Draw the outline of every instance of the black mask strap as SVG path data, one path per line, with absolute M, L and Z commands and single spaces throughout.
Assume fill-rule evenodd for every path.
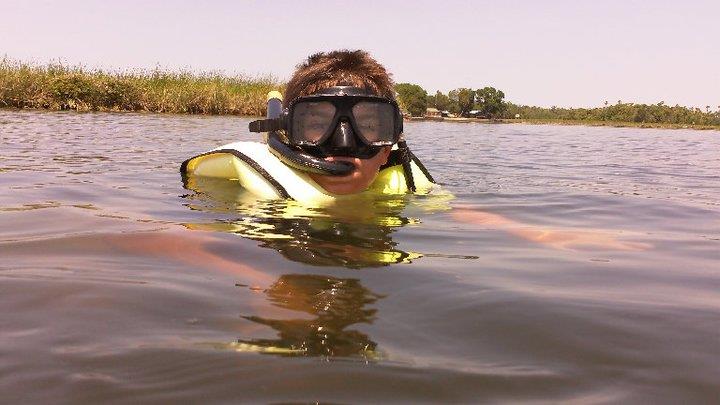
M 267 132 L 276 131 L 280 130 L 285 129 L 285 121 L 283 117 L 275 118 L 252 121 L 249 124 L 249 128 L 250 132 Z

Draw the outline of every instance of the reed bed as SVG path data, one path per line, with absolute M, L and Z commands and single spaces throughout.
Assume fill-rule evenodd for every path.
M 0 108 L 20 108 L 89 111 L 125 111 L 194 114 L 223 114 L 261 116 L 265 114 L 267 91 L 281 89 L 283 84 L 271 77 L 252 78 L 243 76 L 226 76 L 220 73 L 196 73 L 185 71 L 168 71 L 164 70 L 111 72 L 61 64 L 34 65 L 3 58 L 0 62 Z

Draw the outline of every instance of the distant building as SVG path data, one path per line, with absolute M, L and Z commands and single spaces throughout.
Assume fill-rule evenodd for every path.
M 438 109 L 430 107 L 426 109 L 425 117 L 442 117 L 442 116 L 441 112 Z
M 515 119 L 520 119 L 521 115 L 520 117 L 520 114 L 515 114 Z
M 472 110 L 468 112 L 468 116 L 472 118 L 488 118 L 487 116 L 483 115 L 481 110 Z

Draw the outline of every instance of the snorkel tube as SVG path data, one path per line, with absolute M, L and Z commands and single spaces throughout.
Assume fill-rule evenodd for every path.
M 337 176 L 342 176 L 350 174 L 355 170 L 355 164 L 345 161 L 328 161 L 308 154 L 297 148 L 292 147 L 283 142 L 280 134 L 275 130 L 269 130 L 267 133 L 267 142 L 270 152 L 274 155 L 286 165 L 300 171 L 324 175 Z M 266 119 L 279 119 L 282 113 L 282 95 L 277 91 L 272 91 L 268 94 Z M 250 124 L 250 131 L 259 133 L 262 128 L 254 122 Z

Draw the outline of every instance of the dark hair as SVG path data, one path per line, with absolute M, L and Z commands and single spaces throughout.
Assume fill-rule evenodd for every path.
M 322 52 L 312 55 L 303 63 L 298 65 L 286 88 L 283 102 L 285 106 L 298 97 L 313 94 L 321 90 L 335 86 L 353 86 L 362 88 L 370 93 L 390 99 L 395 100 L 394 84 L 390 75 L 383 66 L 370 56 L 365 50 L 338 50 L 326 53 Z

